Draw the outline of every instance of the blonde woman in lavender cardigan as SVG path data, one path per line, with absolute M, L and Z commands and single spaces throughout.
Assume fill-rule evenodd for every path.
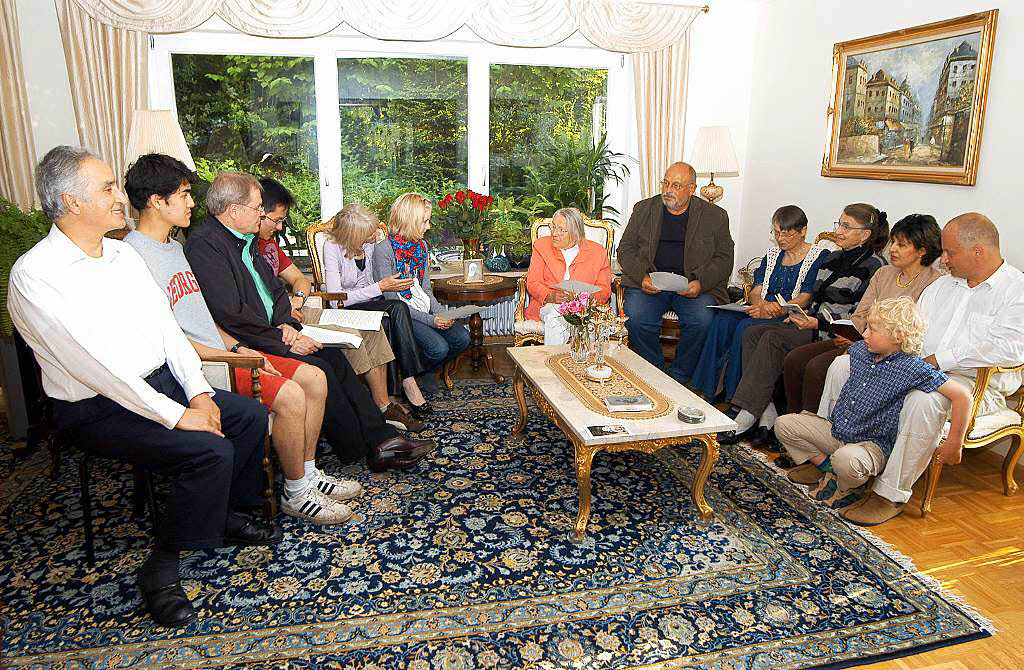
M 379 222 L 374 214 L 360 204 L 348 204 L 333 217 L 328 241 L 324 244 L 323 259 L 327 291 L 348 293 L 343 308 L 382 311 L 387 315 L 382 324 L 396 358 L 389 366 L 389 384 L 395 394 L 400 384 L 411 407 L 413 416 L 421 420 L 432 411 L 416 381 L 416 376 L 426 371 L 412 329 L 412 320 L 408 305 L 400 299 L 385 298 L 384 292 L 407 290 L 412 283 L 412 279 L 400 279 L 395 275 L 374 281 L 371 264 Z

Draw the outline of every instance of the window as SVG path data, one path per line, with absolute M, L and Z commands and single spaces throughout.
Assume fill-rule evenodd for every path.
M 468 161 L 467 140 L 467 67 L 465 59 L 391 58 L 339 58 L 337 63 L 340 147 L 343 192 L 346 201 L 362 203 L 383 213 L 383 208 L 403 192 L 416 191 L 436 200 L 455 186 L 466 185 Z
M 301 226 L 319 219 L 321 210 L 318 182 L 318 154 L 313 59 L 300 57 L 193 54 L 173 54 L 172 61 L 175 100 L 179 121 L 200 175 L 209 178 L 224 170 L 250 171 L 262 176 L 272 176 L 286 185 L 298 198 L 290 218 Z

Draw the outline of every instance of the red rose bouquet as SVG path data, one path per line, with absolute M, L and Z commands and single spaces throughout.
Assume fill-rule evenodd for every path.
M 465 240 L 479 240 L 484 234 L 490 215 L 489 209 L 495 199 L 491 196 L 484 195 L 468 190 L 446 194 L 438 203 L 433 212 L 433 225 L 438 229 L 449 233 L 453 236 Z

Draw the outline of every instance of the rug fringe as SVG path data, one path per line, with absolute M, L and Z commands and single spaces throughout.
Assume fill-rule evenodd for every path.
M 898 565 L 911 577 L 919 581 L 928 588 L 937 592 L 941 597 L 961 610 L 967 617 L 992 636 L 999 632 L 991 620 L 962 597 L 941 584 L 939 580 L 919 570 L 911 558 L 888 542 L 877 536 L 866 528 L 852 524 L 842 518 L 838 511 L 822 505 L 815 505 L 820 512 L 831 514 Z M 796 490 L 806 498 L 816 503 L 806 487 L 798 486 L 789 481 L 786 471 L 778 466 L 765 454 L 745 444 L 737 444 L 750 456 L 770 470 L 792 490 Z

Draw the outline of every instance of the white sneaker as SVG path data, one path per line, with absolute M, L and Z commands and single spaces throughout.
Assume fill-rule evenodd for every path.
M 319 477 L 312 483 L 316 488 L 327 497 L 332 500 L 339 502 L 349 500 L 358 496 L 363 492 L 362 486 L 356 481 L 339 479 L 331 476 L 319 470 Z
M 346 505 L 328 498 L 314 486 L 309 486 L 303 493 L 292 498 L 282 495 L 281 507 L 283 512 L 291 516 L 315 523 L 322 524 L 336 524 L 346 522 L 352 515 L 352 510 Z

